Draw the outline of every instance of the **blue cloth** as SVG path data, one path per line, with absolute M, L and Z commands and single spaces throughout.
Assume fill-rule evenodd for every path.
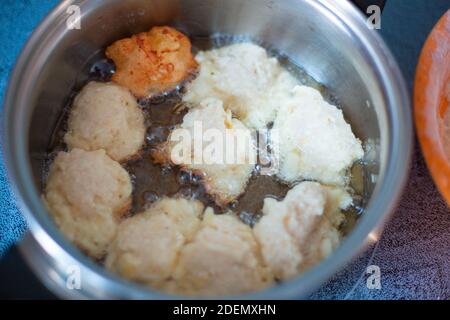
M 56 0 L 2 0 L 2 13 L 0 16 L 0 95 L 1 107 L 3 110 L 3 100 L 9 74 L 21 49 L 31 33 L 39 22 L 48 12 L 53 7 L 59 2 Z M 3 148 L 0 148 L 0 257 L 5 253 L 7 249 L 19 239 L 26 229 L 26 224 L 15 204 L 14 198 L 9 186 L 4 166 L 3 155 Z M 0 110 L 0 121 L 4 112 Z
M 310 297 L 316 299 L 428 299 L 450 299 L 450 240 L 450 213 L 446 205 L 439 195 L 428 173 L 419 149 L 416 148 L 411 175 L 403 198 L 390 223 L 386 226 L 384 234 L 378 243 L 370 248 Z M 450 0 L 388 0 L 382 19 L 382 28 L 381 33 L 395 55 L 406 78 L 410 91 L 412 89 L 416 65 L 420 50 L 428 34 L 438 19 L 450 6 Z M 0 97 L 2 101 L 8 75 L 19 52 L 32 30 L 51 8 L 57 4 L 58 0 L 2 0 L 2 13 L 0 17 Z M 8 186 L 3 165 L 3 156 L 0 152 L 0 257 L 10 245 L 17 241 L 26 229 L 25 223 L 14 203 L 13 196 Z M 366 287 L 366 267 L 373 264 L 380 267 L 382 290 L 371 290 Z

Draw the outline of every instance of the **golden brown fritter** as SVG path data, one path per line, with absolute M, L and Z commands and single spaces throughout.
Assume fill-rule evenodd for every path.
M 191 51 L 191 44 L 189 39 L 185 35 L 170 27 L 165 26 L 161 27 L 154 27 L 148 32 L 141 33 L 128 38 L 117 41 L 107 48 L 106 52 L 106 56 L 114 61 L 117 70 L 111 79 L 117 83 L 128 88 L 134 95 L 140 98 L 146 98 L 172 89 L 195 72 L 198 66 Z

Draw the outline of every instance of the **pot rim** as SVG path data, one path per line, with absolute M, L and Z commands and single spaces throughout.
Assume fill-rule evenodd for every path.
M 413 144 L 412 121 L 409 94 L 399 68 L 392 54 L 376 31 L 368 29 L 364 18 L 355 6 L 348 1 L 316 0 L 305 0 L 318 7 L 323 12 L 340 20 L 353 37 L 360 42 L 365 53 L 372 61 L 379 83 L 385 96 L 387 107 L 388 133 L 388 149 L 384 160 L 385 166 L 379 170 L 382 181 L 377 184 L 366 210 L 353 230 L 330 256 L 314 267 L 293 279 L 262 291 L 250 294 L 228 297 L 236 299 L 290 299 L 298 297 L 305 297 L 339 270 L 372 241 L 379 238 L 384 224 L 393 211 L 400 197 L 408 176 Z M 66 276 L 64 267 L 71 264 L 80 265 L 86 287 L 82 289 L 85 297 L 153 299 L 169 299 L 186 297 L 167 295 L 127 281 L 112 274 L 92 261 L 77 250 L 54 228 L 47 228 L 45 223 L 38 216 L 48 215 L 33 184 L 28 150 L 27 135 L 14 142 L 11 137 L 22 132 L 20 128 L 26 118 L 21 107 L 26 99 L 21 93 L 22 87 L 32 85 L 32 77 L 24 76 L 30 74 L 27 70 L 39 64 L 38 56 L 41 39 L 51 32 L 51 28 L 55 21 L 62 18 L 70 5 L 88 6 L 88 0 L 64 0 L 45 18 L 31 36 L 21 53 L 11 75 L 4 102 L 3 141 L 5 162 L 10 182 L 21 212 L 26 218 L 32 237 L 47 256 L 49 263 L 53 263 L 55 268 L 50 277 L 64 286 Z

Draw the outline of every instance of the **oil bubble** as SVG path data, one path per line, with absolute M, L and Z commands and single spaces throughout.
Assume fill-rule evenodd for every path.
M 146 206 L 150 204 L 152 204 L 159 200 L 159 196 L 155 192 L 151 191 L 145 191 L 142 195 L 142 199 L 144 202 Z
M 166 141 L 170 133 L 170 129 L 164 126 L 157 126 L 155 127 L 150 127 L 147 132 L 146 140 L 149 145 L 153 145 L 160 144 Z

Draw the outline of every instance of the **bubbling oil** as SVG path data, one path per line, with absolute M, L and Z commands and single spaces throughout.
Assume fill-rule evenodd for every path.
M 232 211 L 245 223 L 252 226 L 259 220 L 263 206 L 264 199 L 269 197 L 281 200 L 293 186 L 280 181 L 274 176 L 260 174 L 255 169 L 243 195 L 225 207 L 218 206 L 211 196 L 207 194 L 201 182 L 201 175 L 173 166 L 163 166 L 153 163 L 151 155 L 152 151 L 167 139 L 174 128 L 181 123 L 187 111 L 183 106 L 182 97 L 184 88 L 182 86 L 169 93 L 152 98 L 138 101 L 145 115 L 145 124 L 147 131 L 146 142 L 139 158 L 123 163 L 124 168 L 129 172 L 133 186 L 132 207 L 130 211 L 130 216 L 143 211 L 161 198 L 181 196 L 199 200 L 206 206 L 212 207 L 219 214 Z M 82 73 L 77 80 L 78 84 L 72 92 L 57 124 L 50 142 L 44 166 L 43 185 L 50 164 L 58 151 L 64 151 L 66 147 L 63 140 L 67 127 L 67 119 L 73 99 L 85 84 L 90 81 L 109 82 L 115 71 L 114 64 L 104 56 L 103 51 L 99 51 L 87 64 Z M 355 165 L 350 172 L 351 180 L 350 186 L 352 191 L 354 205 L 345 212 L 345 220 L 340 228 L 344 235 L 351 231 L 364 209 L 364 175 L 364 165 L 361 161 Z M 327 101 L 339 107 L 339 100 L 334 97 L 326 87 L 315 80 L 286 56 L 268 48 L 269 53 L 278 58 L 281 64 L 298 79 L 301 84 L 309 86 L 319 90 Z M 211 49 L 238 42 L 250 41 L 249 37 L 241 37 L 218 35 L 208 37 L 192 38 L 194 52 Z M 264 43 L 257 43 L 265 47 Z

